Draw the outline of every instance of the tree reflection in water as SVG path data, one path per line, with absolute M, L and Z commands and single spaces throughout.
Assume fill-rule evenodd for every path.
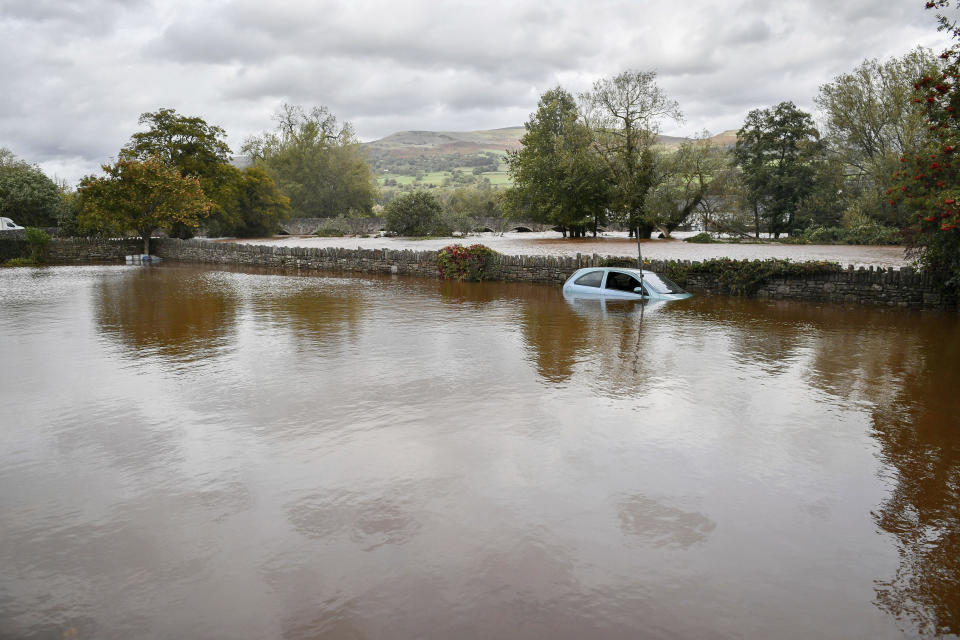
M 960 355 L 960 333 L 955 322 L 946 324 L 936 339 L 929 334 L 898 336 L 897 341 L 907 337 L 913 348 L 897 360 L 895 348 L 889 366 L 902 379 L 901 385 L 876 389 L 877 404 L 874 413 L 873 432 L 881 446 L 882 458 L 895 472 L 896 486 L 874 516 L 879 528 L 897 537 L 900 564 L 895 577 L 877 582 L 877 603 L 886 610 L 917 625 L 923 633 L 960 634 L 960 398 L 958 394 L 956 376 Z
M 99 326 L 105 334 L 118 339 L 135 352 L 147 351 L 178 361 L 193 361 L 209 356 L 231 333 L 235 327 L 238 301 L 223 278 L 228 274 L 205 271 L 193 272 L 164 266 L 160 268 L 147 267 L 131 270 L 127 278 L 102 280 L 96 313 Z
M 895 537 L 901 563 L 892 577 L 877 576 L 875 604 L 904 622 L 909 630 L 938 634 L 960 634 L 960 396 L 957 392 L 960 332 L 955 315 L 936 313 L 925 314 L 797 304 L 700 299 L 695 305 L 676 311 L 711 319 L 740 335 L 732 340 L 732 350 L 740 359 L 758 361 L 761 366 L 776 366 L 773 355 L 780 350 L 782 361 L 806 345 L 814 350 L 809 374 L 811 385 L 850 401 L 868 403 L 872 416 L 872 436 L 878 441 L 882 461 L 887 465 L 890 484 L 889 496 L 872 515 L 880 530 Z M 752 304 L 763 308 L 763 313 L 750 314 Z
M 542 377 L 551 382 L 571 380 L 577 362 L 597 362 L 583 379 L 602 394 L 648 393 L 654 385 L 683 378 L 682 368 L 690 364 L 673 361 L 670 350 L 657 347 L 662 340 L 678 340 L 703 352 L 712 340 L 737 362 L 776 376 L 792 362 L 805 363 L 805 376 L 811 387 L 866 407 L 872 418 L 872 436 L 877 440 L 889 485 L 888 496 L 872 515 L 880 531 L 895 538 L 900 560 L 894 576 L 876 576 L 876 606 L 900 619 L 908 631 L 929 634 L 960 634 L 960 395 L 957 391 L 960 332 L 956 316 L 941 313 L 919 314 L 832 305 L 810 305 L 700 297 L 647 311 L 644 322 L 639 311 L 597 301 L 574 301 L 562 304 L 558 295 L 551 305 L 545 300 L 524 307 L 523 334 Z

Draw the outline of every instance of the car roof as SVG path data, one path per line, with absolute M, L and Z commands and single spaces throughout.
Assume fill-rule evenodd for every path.
M 612 270 L 621 271 L 634 274 L 635 275 L 644 274 L 650 274 L 654 272 L 646 269 L 642 270 L 635 268 L 610 266 L 612 267 L 588 267 L 582 268 L 576 273 L 584 273 L 592 271 L 605 271 Z

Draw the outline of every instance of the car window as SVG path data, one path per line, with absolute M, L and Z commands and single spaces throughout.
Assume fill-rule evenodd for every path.
M 628 273 L 610 271 L 607 276 L 606 288 L 610 289 L 633 292 L 635 288 L 641 286 L 641 282 Z
M 685 293 L 685 290 L 665 276 L 660 275 L 653 273 L 645 275 L 646 283 L 653 291 L 664 294 Z
M 603 271 L 592 271 L 582 276 L 575 281 L 576 285 L 595 287 L 600 287 L 602 282 L 603 275 Z

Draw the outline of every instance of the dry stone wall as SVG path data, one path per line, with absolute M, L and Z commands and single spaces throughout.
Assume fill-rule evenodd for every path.
M 226 265 L 242 265 L 290 270 L 386 273 L 432 278 L 437 277 L 436 252 L 379 249 L 310 248 L 225 243 L 165 238 L 152 240 L 151 245 L 156 255 L 168 261 Z M 958 309 L 956 298 L 942 294 L 923 274 L 906 267 L 901 269 L 851 268 L 835 273 L 771 279 L 753 290 L 752 297 L 863 304 L 916 309 Z M 578 255 L 573 257 L 551 256 L 501 256 L 491 279 L 560 285 L 576 268 L 599 265 L 603 258 L 595 255 Z M 123 262 L 124 256 L 139 253 L 143 247 L 137 239 L 125 240 L 54 238 L 47 248 L 47 262 L 58 264 L 74 264 L 104 262 Z M 694 274 L 689 277 L 688 288 L 702 293 L 723 294 L 727 293 L 717 274 Z M 25 242 L 18 238 L 0 239 L 0 253 L 10 253 L 8 243 L 16 243 L 15 251 L 26 251 Z M 648 267 L 657 272 L 666 272 L 667 261 L 652 261 Z

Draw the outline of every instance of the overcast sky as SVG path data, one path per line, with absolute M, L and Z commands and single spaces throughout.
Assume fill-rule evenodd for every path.
M 137 129 L 139 114 L 166 106 L 224 128 L 235 153 L 244 139 L 272 127 L 271 116 L 281 104 L 326 105 L 341 120 L 351 121 L 364 141 L 402 130 L 475 130 L 521 125 L 535 109 L 540 94 L 558 83 L 573 93 L 588 89 L 594 80 L 631 68 L 657 71 L 659 85 L 680 104 L 686 118 L 682 124 L 664 123 L 663 132 L 677 136 L 739 128 L 748 110 L 791 100 L 810 111 L 819 86 L 867 59 L 900 56 L 919 44 L 941 50 L 947 42 L 921 0 L 725 0 L 670 2 L 664 0 L 606 1 L 485 0 L 481 2 L 250 0 L 0 0 L 0 146 L 72 183 L 111 160 Z

